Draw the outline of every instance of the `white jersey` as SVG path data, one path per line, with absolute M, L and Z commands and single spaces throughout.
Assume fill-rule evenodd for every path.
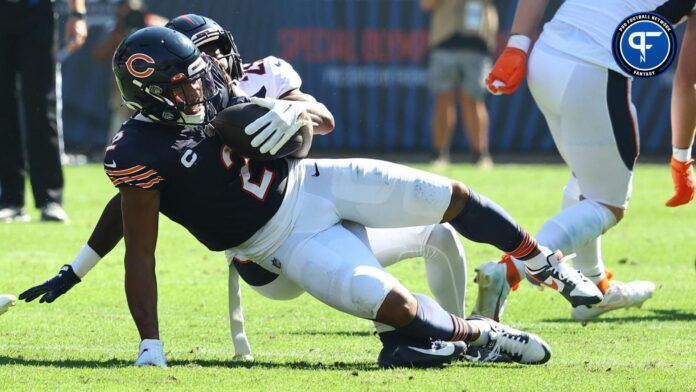
M 545 25 L 539 40 L 555 49 L 591 63 L 595 64 L 626 74 L 615 61 L 612 55 L 612 38 L 615 31 L 621 21 L 633 13 L 656 11 L 669 20 L 674 24 L 678 23 L 696 7 L 696 0 L 565 0 L 550 22 Z
M 286 93 L 292 90 L 300 88 L 302 83 L 300 76 L 288 62 L 273 56 L 269 56 L 254 62 L 242 65 L 246 75 L 240 80 L 239 87 L 250 96 L 266 98 L 279 98 Z

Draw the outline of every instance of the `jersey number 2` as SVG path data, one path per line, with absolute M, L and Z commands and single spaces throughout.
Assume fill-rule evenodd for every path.
M 251 174 L 249 170 L 248 160 L 245 158 L 245 164 L 241 168 L 239 174 L 242 181 L 242 190 L 262 202 L 267 198 L 270 186 L 274 179 L 275 173 L 265 168 L 264 169 L 262 177 L 259 181 L 255 182 L 251 179 Z M 229 170 L 234 165 L 234 161 L 232 159 L 232 149 L 227 146 L 223 146 L 222 154 L 221 154 L 224 165 Z

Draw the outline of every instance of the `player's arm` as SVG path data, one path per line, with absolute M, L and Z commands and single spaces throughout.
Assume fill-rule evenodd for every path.
M 45 282 L 29 289 L 20 294 L 19 298 L 29 303 L 40 296 L 40 303 L 51 303 L 64 294 L 81 281 L 92 268 L 115 247 L 123 236 L 120 195 L 116 194 L 106 205 L 86 245 L 80 250 L 71 264 L 63 265 L 57 275 Z
M 511 94 L 520 86 L 526 74 L 527 53 L 531 44 L 531 37 L 536 30 L 544 14 L 548 4 L 548 0 L 519 0 L 516 10 L 511 32 L 512 34 L 505 49 L 499 57 L 486 80 L 486 84 L 490 92 L 494 94 Z
M 159 334 L 157 308 L 157 286 L 155 270 L 155 253 L 158 231 L 158 217 L 160 201 L 159 191 L 142 189 L 137 187 L 124 186 L 119 188 L 121 197 L 124 236 L 126 248 L 125 259 L 125 288 L 127 300 L 131 314 L 141 337 L 138 357 L 135 366 L 166 366 L 163 344 L 159 339 Z
M 310 117 L 313 124 L 314 134 L 325 135 L 334 130 L 335 126 L 335 121 L 333 115 L 323 103 L 319 102 L 311 95 L 303 92 L 298 88 L 285 93 L 279 98 L 285 100 L 302 102 L 306 103 L 304 109 Z
M 672 177 L 675 190 L 674 196 L 665 205 L 672 207 L 686 204 L 693 199 L 696 192 L 696 179 L 693 172 L 693 165 L 694 161 L 691 157 L 691 151 L 696 131 L 696 13 L 692 13 L 689 17 L 683 39 L 674 79 L 671 100 L 671 115 L 673 155 L 671 161 Z
M 141 339 L 159 339 L 159 335 L 157 311 L 157 285 L 155 271 L 155 253 L 158 231 L 158 216 L 160 201 L 159 191 L 143 189 L 125 186 L 120 188 L 125 246 L 125 289 L 130 311 L 139 332 Z

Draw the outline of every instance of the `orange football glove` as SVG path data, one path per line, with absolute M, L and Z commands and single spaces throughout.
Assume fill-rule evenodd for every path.
M 493 68 L 486 79 L 486 84 L 489 91 L 494 94 L 512 94 L 520 85 L 525 78 L 526 70 L 527 53 L 521 49 L 507 46 L 503 52 L 497 60 Z
M 666 202 L 666 206 L 670 207 L 674 207 L 689 203 L 693 199 L 696 192 L 696 178 L 693 169 L 694 159 L 691 159 L 685 162 L 681 162 L 673 157 L 671 158 L 671 172 L 672 178 L 674 185 L 675 191 L 675 195 Z

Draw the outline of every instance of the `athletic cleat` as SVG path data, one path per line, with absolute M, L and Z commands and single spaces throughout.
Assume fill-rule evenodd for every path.
M 594 320 L 602 314 L 616 309 L 636 307 L 640 308 L 644 302 L 651 298 L 656 288 L 654 283 L 647 281 L 621 282 L 615 281 L 611 281 L 609 289 L 604 294 L 603 300 L 599 303 L 593 306 L 579 306 L 572 309 L 571 315 L 574 320 L 581 322 L 584 326 L 590 321 Z
M 511 289 L 506 276 L 508 265 L 502 262 L 496 262 L 492 261 L 481 264 L 475 269 L 476 275 L 474 281 L 478 286 L 478 296 L 472 314 L 485 316 L 499 322 L 502 316 L 506 302 L 507 297 Z
M 526 266 L 527 280 L 534 285 L 539 286 L 546 286 L 558 291 L 575 307 L 582 305 L 591 305 L 599 303 L 603 297 L 601 292 L 595 284 L 578 271 L 569 265 L 567 261 L 575 257 L 575 253 L 562 258 L 560 251 L 546 256 L 547 265 L 537 270 L 533 270 Z
M 51 202 L 41 209 L 41 222 L 68 222 L 68 215 L 60 204 L 53 202 Z
M 416 342 L 411 339 L 402 339 L 398 334 L 393 331 L 379 334 L 383 343 L 383 347 L 378 356 L 377 363 L 382 368 L 409 367 L 423 368 L 440 367 L 449 363 L 454 359 L 461 357 L 467 349 L 466 344 L 462 342 L 451 342 L 439 341 Z
M 26 213 L 22 207 L 16 206 L 0 206 L 0 222 L 10 223 L 13 222 L 26 222 L 30 221 L 30 216 Z
M 549 361 L 551 354 L 551 350 L 548 344 L 536 334 L 520 331 L 487 318 L 479 316 L 473 316 L 467 320 L 477 320 L 489 323 L 491 330 L 488 332 L 489 336 L 489 341 L 486 345 L 473 349 L 467 350 L 464 357 L 469 360 L 487 362 L 514 362 L 522 364 L 543 364 Z

